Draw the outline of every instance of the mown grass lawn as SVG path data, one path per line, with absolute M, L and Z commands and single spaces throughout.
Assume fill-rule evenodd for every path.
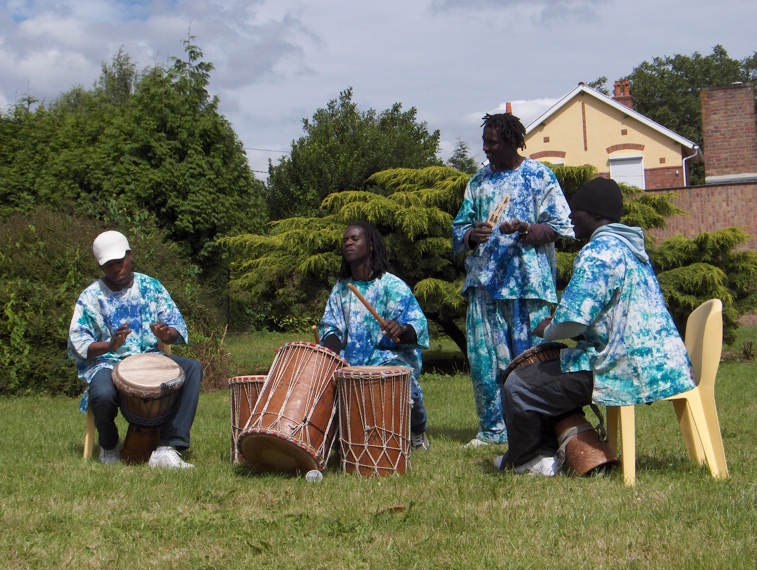
M 227 391 L 203 392 L 192 435 L 194 469 L 178 472 L 154 471 L 146 466 L 105 466 L 81 459 L 84 418 L 73 399 L 37 397 L 0 400 L 0 568 L 208 568 L 756 568 L 757 556 L 757 362 L 722 362 L 716 390 L 730 479 L 712 480 L 707 469 L 689 461 L 670 403 L 637 407 L 637 486 L 624 487 L 620 473 L 582 479 L 563 477 L 548 479 L 494 472 L 491 461 L 504 448 L 461 448 L 477 431 L 470 379 L 463 371 L 452 375 L 424 374 L 422 380 L 429 415 L 431 451 L 412 455 L 412 471 L 401 477 L 366 479 L 329 470 L 321 483 L 308 483 L 301 477 L 254 475 L 230 464 L 230 411 Z M 275 347 L 301 336 L 254 335 L 232 338 L 227 346 L 248 374 L 260 373 L 250 368 L 271 358 Z M 730 350 L 739 354 L 743 342 L 755 336 L 750 328 Z

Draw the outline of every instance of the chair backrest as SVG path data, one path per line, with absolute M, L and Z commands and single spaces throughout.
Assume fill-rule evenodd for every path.
M 700 389 L 710 388 L 714 390 L 714 385 L 721 355 L 723 331 L 722 324 L 722 302 L 718 299 L 712 299 L 702 304 L 693 311 L 687 319 L 685 335 L 685 345 L 692 362 L 696 382 Z

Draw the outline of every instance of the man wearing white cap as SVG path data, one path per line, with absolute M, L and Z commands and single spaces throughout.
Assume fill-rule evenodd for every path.
M 186 323 L 168 292 L 158 280 L 133 271 L 131 250 L 127 238 L 117 231 L 108 231 L 98 235 L 93 244 L 93 253 L 104 275 L 84 290 L 77 300 L 69 331 L 68 348 L 69 357 L 76 362 L 79 377 L 90 384 L 82 399 L 81 411 L 92 408 L 100 444 L 100 462 L 108 464 L 116 463 L 120 457 L 118 430 L 114 420 L 118 410 L 118 396 L 111 377 L 112 369 L 127 356 L 149 352 L 159 352 L 158 341 L 167 344 L 185 344 L 189 341 Z M 203 369 L 197 360 L 169 355 L 183 370 L 186 378 L 168 420 L 161 426 L 159 446 L 149 459 L 150 467 L 186 468 L 194 466 L 183 461 L 178 452 L 189 448 L 191 428 L 196 412 Z

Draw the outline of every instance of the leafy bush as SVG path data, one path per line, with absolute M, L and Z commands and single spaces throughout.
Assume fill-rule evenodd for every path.
M 68 329 L 76 300 L 85 287 L 102 274 L 90 250 L 93 238 L 107 227 L 83 217 L 40 208 L 27 215 L 15 214 L 0 224 L 0 309 L 4 317 L 0 320 L 0 395 L 39 393 L 77 395 L 84 388 L 66 354 Z M 128 216 L 121 214 L 120 224 L 112 225 L 127 234 L 133 248 L 135 270 L 156 277 L 166 286 L 188 322 L 192 344 L 188 348 L 177 347 L 175 353 L 197 358 L 206 364 L 206 384 L 219 384 L 214 375 L 224 374 L 229 355 L 221 349 L 218 320 L 210 297 L 198 280 L 199 269 L 189 263 L 176 244 L 164 240 L 165 233 L 157 229 L 148 216 Z

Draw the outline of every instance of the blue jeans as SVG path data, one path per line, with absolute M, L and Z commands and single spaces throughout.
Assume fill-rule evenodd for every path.
M 503 468 L 517 467 L 539 455 L 552 456 L 556 454 L 558 447 L 554 426 L 561 419 L 579 411 L 582 407 L 591 403 L 593 387 L 593 376 L 591 372 L 582 372 L 561 373 L 559 360 L 545 362 L 539 362 L 520 368 L 509 374 L 502 390 L 502 403 L 507 430 L 509 446 L 502 465 Z
M 166 422 L 160 426 L 160 445 L 173 447 L 182 450 L 190 447 L 190 430 L 194 420 L 198 403 L 202 376 L 202 365 L 194 359 L 167 355 L 181 367 L 185 375 L 185 380 Z M 112 381 L 112 369 L 102 369 L 95 374 L 89 385 L 89 405 L 93 412 L 100 446 L 105 449 L 112 449 L 118 444 L 119 435 L 115 420 L 118 410 L 118 393 Z
M 425 406 L 421 386 L 414 376 L 411 376 L 411 397 L 413 402 L 411 410 L 411 433 L 422 433 L 426 431 L 427 427 L 427 419 Z

